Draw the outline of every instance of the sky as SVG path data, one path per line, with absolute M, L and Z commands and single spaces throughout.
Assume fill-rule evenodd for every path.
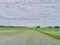
M 39 25 L 43 27 L 46 26 L 55 26 L 59 25 L 60 27 L 60 20 L 59 22 L 60 18 L 60 0 L 0 0 L 0 25 L 4 25 L 15 26 L 38 26 Z

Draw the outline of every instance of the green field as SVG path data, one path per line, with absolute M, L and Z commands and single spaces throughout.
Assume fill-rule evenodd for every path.
M 42 33 L 50 36 L 55 38 L 60 39 L 60 28 L 0 28 L 0 31 L 11 30 L 11 31 L 14 30 L 34 30 Z
M 9 30 L 32 30 L 34 28 L 0 28 L 0 31 Z

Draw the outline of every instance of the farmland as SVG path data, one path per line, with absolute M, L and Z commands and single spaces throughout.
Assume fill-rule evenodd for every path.
M 9 30 L 7 31 L 11 30 L 9 31 L 18 30 L 29 30 L 27 31 L 32 30 L 37 31 L 41 33 L 45 34 L 54 38 L 60 39 L 60 28 L 0 28 L 0 31 L 4 31 Z
M 31 29 L 27 30 L 6 30 L 0 31 L 0 45 L 60 45 L 60 40 L 55 39 L 46 35 L 34 30 L 29 30 Z M 16 28 L 12 28 L 10 29 L 14 29 Z M 23 29 L 24 29 L 24 28 L 23 27 Z
M 0 28 L 0 31 L 11 30 L 32 30 L 34 28 Z
M 29 27 L 24 28 L 20 28 L 14 27 L 15 28 L 7 27 L 9 28 L 6 27 L 2 28 L 4 27 L 0 27 L 0 45 L 60 45 L 60 40 L 56 40 L 59 39 L 60 37 L 59 38 L 60 32 L 60 28 L 35 28 L 37 27 L 33 28 L 34 27 L 27 28 Z M 51 37 L 50 38 L 50 36 L 51 36 Z M 53 38 L 52 39 L 52 37 L 53 37 Z M 56 38 L 57 38 L 58 39 L 56 39 Z

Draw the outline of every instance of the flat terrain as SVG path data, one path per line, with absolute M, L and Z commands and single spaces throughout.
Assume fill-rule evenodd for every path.
M 37 29 L 37 31 L 41 32 L 52 37 L 56 38 L 60 40 L 60 28 L 39 28 L 41 29 Z
M 0 27 L 0 31 L 7 31 L 11 30 L 9 31 L 18 30 L 33 30 L 38 31 L 47 35 L 51 36 L 52 37 L 60 40 L 60 28 L 35 28 L 37 27 L 33 28 L 32 27 L 30 28 L 21 28 L 15 27 L 17 28 L 13 27 L 15 28 L 9 27 Z
M 22 31 L 20 30 L 16 31 L 0 31 L 0 45 L 60 45 L 60 41 L 56 39 L 50 37 L 46 35 L 40 33 L 36 31 L 28 30 L 30 31 L 25 30 L 27 31 L 23 30 Z

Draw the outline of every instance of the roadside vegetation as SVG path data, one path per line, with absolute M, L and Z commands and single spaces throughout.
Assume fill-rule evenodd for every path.
M 58 26 L 53 26 L 55 27 L 50 26 L 49 27 L 41 28 L 36 28 L 36 31 L 40 32 L 47 35 L 60 40 L 60 27 Z
M 60 39 L 60 27 L 58 26 L 51 27 L 53 26 L 51 26 L 42 28 L 39 26 L 31 27 L 27 27 L 21 26 L 23 27 L 19 26 L 0 26 L 0 31 L 11 30 L 11 31 L 14 30 L 32 30 L 40 32 L 47 35 L 52 37 L 55 38 Z

